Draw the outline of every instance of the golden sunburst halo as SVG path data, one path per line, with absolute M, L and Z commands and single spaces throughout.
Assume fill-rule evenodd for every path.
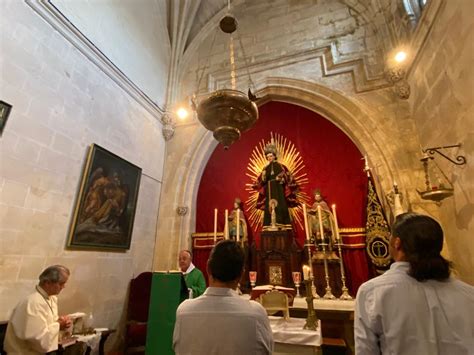
M 296 193 L 296 197 L 298 204 L 296 207 L 289 208 L 290 215 L 293 221 L 303 229 L 302 213 L 302 203 L 309 204 L 310 199 L 306 193 L 301 191 L 301 187 L 309 182 L 305 170 L 305 166 L 302 157 L 293 143 L 288 139 L 282 135 L 271 132 L 269 141 L 261 140 L 254 148 L 250 156 L 246 174 L 250 179 L 251 182 L 246 184 L 246 190 L 249 191 L 249 196 L 246 202 L 246 208 L 250 224 L 256 229 L 263 225 L 263 221 L 264 211 L 256 208 L 258 196 L 258 191 L 252 188 L 262 171 L 268 163 L 266 158 L 265 149 L 266 145 L 271 143 L 275 145 L 278 153 L 278 161 L 287 167 L 298 187 Z

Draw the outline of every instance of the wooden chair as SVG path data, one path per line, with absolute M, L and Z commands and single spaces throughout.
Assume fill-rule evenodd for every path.
M 270 290 L 260 296 L 258 300 L 266 310 L 268 315 L 272 315 L 280 311 L 284 312 L 283 313 L 284 319 L 289 319 L 289 311 L 288 296 L 283 292 L 276 290 Z
M 131 280 L 130 285 L 128 302 L 127 317 L 125 335 L 125 354 L 138 353 L 145 353 L 148 316 L 151 290 L 152 272 L 143 272 L 134 279 Z

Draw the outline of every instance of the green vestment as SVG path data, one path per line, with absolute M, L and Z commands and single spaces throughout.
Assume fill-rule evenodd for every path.
M 193 298 L 197 298 L 199 296 L 203 294 L 206 288 L 206 284 L 203 273 L 198 269 L 194 268 L 192 271 L 187 274 L 184 275 L 185 280 L 188 288 L 192 289 L 193 293 Z

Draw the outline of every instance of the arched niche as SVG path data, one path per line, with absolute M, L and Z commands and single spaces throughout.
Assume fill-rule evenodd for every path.
M 205 166 L 217 144 L 209 131 L 198 124 L 177 128 L 177 137 L 173 138 L 174 142 L 169 146 L 168 157 L 165 169 L 165 177 L 158 222 L 154 268 L 158 269 L 175 268 L 177 252 L 183 248 L 189 248 L 190 237 L 194 230 L 196 216 L 195 209 L 200 180 Z M 269 78 L 257 84 L 257 95 L 260 99 L 259 105 L 271 101 L 280 101 L 301 106 L 319 114 L 338 126 L 355 144 L 363 154 L 367 156 L 371 167 L 376 167 L 377 175 L 390 177 L 384 183 L 390 184 L 394 176 L 391 168 L 394 164 L 394 148 L 384 145 L 390 137 L 390 133 L 377 129 L 377 117 L 373 117 L 370 110 L 359 105 L 335 91 L 320 85 L 300 80 L 281 78 Z M 181 216 L 176 213 L 177 206 L 188 206 L 188 212 Z M 185 139 L 180 138 L 180 130 L 186 130 Z M 176 153 L 172 150 L 179 145 L 180 153 Z

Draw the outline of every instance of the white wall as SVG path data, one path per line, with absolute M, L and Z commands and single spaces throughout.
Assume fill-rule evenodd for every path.
M 164 106 L 167 81 L 167 77 L 170 55 L 170 46 L 166 23 L 166 2 L 158 0 L 94 0 L 90 1 L 68 0 L 53 0 L 52 2 L 67 18 L 127 76 L 146 94 L 161 107 Z
M 18 300 L 30 293 L 37 282 L 37 276 L 46 265 L 61 263 L 71 268 L 72 273 L 70 281 L 60 297 L 60 312 L 93 311 L 97 326 L 117 328 L 122 315 L 129 280 L 142 271 L 151 270 L 162 177 L 165 146 L 159 121 L 78 51 L 30 8 L 23 2 L 2 0 L 0 4 L 0 98 L 14 106 L 0 141 L 0 320 L 6 320 Z M 87 150 L 90 143 L 96 143 L 135 164 L 143 169 L 131 248 L 127 252 L 71 251 L 65 249 L 69 224 Z M 154 74 L 155 79 L 165 79 Z

